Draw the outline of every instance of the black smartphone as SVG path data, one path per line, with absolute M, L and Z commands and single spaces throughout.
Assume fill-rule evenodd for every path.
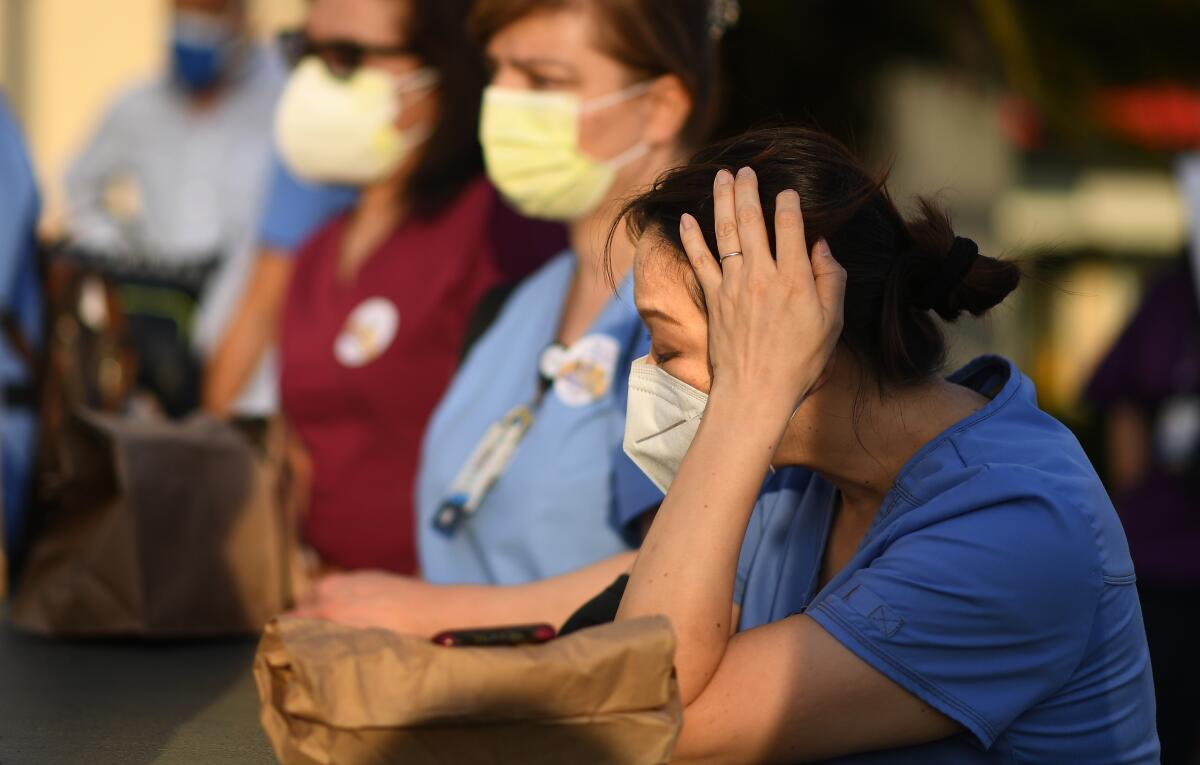
M 433 643 L 447 647 L 467 647 L 512 646 L 544 643 L 555 638 L 557 633 L 555 628 L 548 624 L 525 625 L 483 628 L 477 629 L 450 630 L 439 633 L 432 638 Z

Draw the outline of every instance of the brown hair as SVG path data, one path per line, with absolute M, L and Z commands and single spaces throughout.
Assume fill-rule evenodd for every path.
M 972 260 L 949 258 L 951 251 L 974 245 L 956 238 L 948 214 L 929 199 L 920 199 L 918 214 L 907 222 L 890 199 L 882 180 L 872 178 L 844 146 L 826 134 L 802 128 L 774 128 L 752 131 L 700 151 L 687 165 L 664 174 L 650 191 L 628 203 L 622 216 L 631 235 L 659 234 L 671 245 L 681 262 L 687 262 L 679 235 L 679 219 L 685 211 L 696 217 L 715 258 L 717 254 L 713 206 L 713 179 L 718 170 L 751 167 L 757 174 L 764 216 L 773 220 L 776 194 L 791 188 L 800 195 L 808 243 L 825 237 L 835 257 L 848 273 L 842 341 L 883 390 L 927 381 L 945 364 L 946 346 L 942 331 L 932 314 L 953 322 L 965 311 L 979 317 L 998 304 L 1019 285 L 1020 271 L 1015 264 L 980 255 Z M 947 271 L 969 264 L 969 270 L 946 279 Z M 693 282 L 694 297 L 703 308 L 703 295 Z M 774 229 L 767 225 L 773 250 Z
M 601 31 L 596 43 L 601 50 L 634 72 L 639 80 L 670 74 L 679 78 L 692 99 L 692 110 L 679 138 L 686 147 L 697 147 L 707 140 L 717 109 L 718 41 L 713 29 L 711 12 L 712 0 L 479 0 L 471 17 L 471 29 L 476 38 L 484 45 L 502 28 L 535 13 L 575 9 L 591 11 Z
M 415 214 L 421 217 L 433 217 L 454 200 L 467 184 L 483 172 L 482 152 L 477 139 L 480 101 L 486 75 L 481 53 L 468 33 L 464 21 L 470 9 L 471 0 L 411 0 L 411 22 L 405 32 L 409 47 L 416 56 L 439 73 L 437 115 L 429 138 L 421 148 L 417 164 L 407 182 L 408 200 Z

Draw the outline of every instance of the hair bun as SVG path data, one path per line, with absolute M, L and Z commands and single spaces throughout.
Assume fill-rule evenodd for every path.
M 948 254 L 940 260 L 937 273 L 922 286 L 913 292 L 913 305 L 922 310 L 933 310 L 940 314 L 947 314 L 950 310 L 949 301 L 957 287 L 963 282 L 980 255 L 978 245 L 972 239 L 955 236 Z
M 982 255 L 975 241 L 954 234 L 948 214 L 931 200 L 922 198 L 920 202 L 920 214 L 907 224 L 912 241 L 910 258 L 914 270 L 909 285 L 909 304 L 922 311 L 933 311 L 945 321 L 954 322 L 964 312 L 980 317 L 1004 300 L 1020 284 L 1021 272 L 1015 264 Z

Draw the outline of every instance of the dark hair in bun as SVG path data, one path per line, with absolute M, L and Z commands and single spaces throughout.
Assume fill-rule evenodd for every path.
M 882 180 L 873 178 L 839 141 L 821 132 L 799 128 L 760 129 L 723 141 L 699 152 L 685 166 L 669 171 L 646 193 L 626 204 L 623 219 L 634 238 L 652 231 L 672 244 L 682 262 L 687 262 L 678 233 L 679 218 L 686 212 L 696 217 L 715 256 L 712 186 L 716 172 L 750 166 L 757 173 L 764 215 L 771 222 L 777 193 L 793 188 L 800 196 L 809 245 L 824 237 L 848 275 L 842 341 L 882 388 L 905 386 L 925 381 L 942 370 L 946 354 L 945 338 L 936 316 L 952 322 L 966 312 L 979 317 L 1004 300 L 1019 284 L 1021 273 L 1015 264 L 981 255 L 972 241 L 955 236 L 948 214 L 929 199 L 920 199 L 916 217 L 906 221 L 889 196 Z M 703 296 L 694 284 L 696 300 L 703 306 Z M 774 244 L 773 226 L 768 225 L 772 248 Z

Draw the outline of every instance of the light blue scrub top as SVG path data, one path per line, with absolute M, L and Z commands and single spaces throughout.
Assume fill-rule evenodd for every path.
M 1112 504 L 1077 440 L 1064 426 L 1038 408 L 1033 384 L 1005 359 L 984 356 L 949 378 L 992 398 L 990 404 L 923 447 L 906 465 L 851 562 L 820 591 L 815 591 L 834 510 L 835 489 L 810 471 L 787 468 L 768 478 L 750 522 L 739 562 L 735 599 L 742 604 L 741 630 L 805 613 L 861 659 L 965 728 L 967 733 L 927 745 L 836 759 L 838 763 L 910 763 L 926 765 L 985 763 L 1158 763 L 1151 670 L 1128 545 Z
M 433 518 L 455 477 L 488 428 L 516 406 L 533 401 L 538 389 L 538 361 L 545 348 L 554 342 L 565 297 L 576 267 L 575 255 L 565 252 L 549 262 L 514 291 L 492 326 L 474 345 L 434 414 L 425 434 L 417 486 L 418 551 L 423 577 L 434 583 L 516 584 L 558 575 L 625 551 L 636 542 L 631 526 L 642 513 L 659 505 L 663 496 L 622 452 L 630 361 L 646 352 L 648 337 L 632 302 L 632 279 L 627 279 L 584 337 L 599 335 L 613 339 L 620 349 L 606 391 L 590 403 L 567 402 L 551 387 L 536 410 L 534 420 L 505 471 L 473 517 L 467 518 L 451 537 L 433 528 Z
M 40 348 L 42 301 L 36 259 L 36 227 L 40 209 L 40 199 L 21 131 L 4 98 L 0 95 L 0 311 L 13 317 L 24 339 Z M 14 554 L 22 544 L 27 501 L 36 446 L 36 416 L 31 408 L 6 408 L 0 392 L 0 483 L 3 493 L 4 534 L 8 550 Z M 29 383 L 31 371 L 0 331 L 0 387 Z
M 286 167 L 279 157 L 274 156 L 269 190 L 265 209 L 259 224 L 259 239 L 262 244 L 293 253 L 330 219 L 354 205 L 358 197 L 358 189 L 350 187 L 308 183 L 295 177 Z

